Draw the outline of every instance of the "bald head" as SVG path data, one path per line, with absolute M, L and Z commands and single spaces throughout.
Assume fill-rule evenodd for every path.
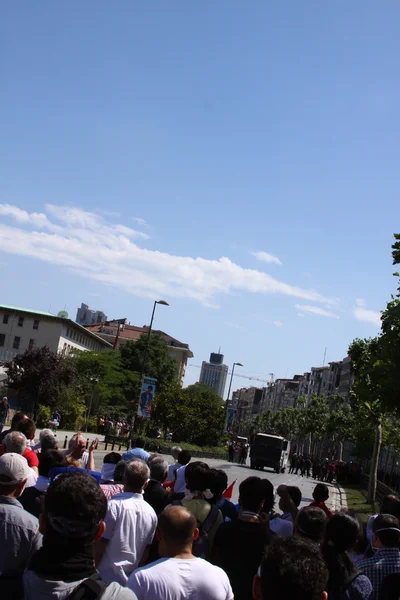
M 192 544 L 195 533 L 197 527 L 197 523 L 196 519 L 192 513 L 182 506 L 169 506 L 159 515 L 158 528 L 159 538 L 164 541 L 166 545 L 175 547 L 176 548 L 185 547 Z

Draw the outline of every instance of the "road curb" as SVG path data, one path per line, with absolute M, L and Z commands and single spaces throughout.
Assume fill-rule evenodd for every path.
M 336 495 L 335 510 L 346 510 L 348 506 L 347 503 L 347 499 L 345 490 L 341 487 L 340 487 L 338 483 L 335 483 Z

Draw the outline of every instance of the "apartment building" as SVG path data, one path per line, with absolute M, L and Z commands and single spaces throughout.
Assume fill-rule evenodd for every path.
M 87 304 L 81 303 L 81 307 L 77 309 L 76 322 L 79 324 L 84 326 L 88 325 L 92 325 L 100 323 L 105 323 L 107 320 L 107 316 L 103 311 L 91 309 Z
M 351 359 L 348 355 L 342 360 L 342 365 L 339 382 L 338 393 L 346 398 L 348 397 L 351 387 L 353 383 L 354 379 L 351 372 Z
M 68 353 L 78 350 L 82 351 L 89 350 L 104 350 L 112 347 L 109 343 L 70 319 L 62 316 L 64 312 L 54 315 L 48 312 L 38 311 L 6 305 L 0 305 L 0 361 L 12 360 L 15 356 L 35 347 L 47 347 L 54 352 L 61 352 Z
M 338 393 L 340 381 L 342 365 L 342 361 L 338 361 L 334 362 L 330 362 L 327 366 L 317 367 L 312 367 L 311 372 L 308 397 L 310 398 L 314 395 L 321 396 L 321 395 L 328 396 Z
M 260 388 L 251 387 L 249 388 L 242 388 L 233 392 L 232 401 L 232 408 L 236 410 L 236 422 L 242 422 L 248 420 L 262 412 L 262 400 L 264 389 Z
M 117 348 L 131 341 L 136 341 L 143 335 L 148 335 L 148 327 L 140 327 L 131 325 L 127 323 L 127 319 L 124 318 L 94 325 L 85 326 L 86 331 L 90 331 Z M 188 359 L 194 356 L 188 345 L 180 341 L 163 331 L 155 330 L 156 332 L 161 334 L 161 336 L 168 348 L 169 355 L 176 361 L 176 377 L 179 384 L 183 385 Z
M 211 353 L 209 362 L 203 361 L 202 364 L 199 382 L 209 387 L 218 395 L 222 398 L 224 398 L 225 389 L 228 372 L 228 366 L 223 363 L 224 355 L 217 353 Z

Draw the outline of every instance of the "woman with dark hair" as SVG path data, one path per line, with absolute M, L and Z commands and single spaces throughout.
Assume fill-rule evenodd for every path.
M 343 511 L 334 515 L 327 521 L 325 533 L 325 539 L 321 548 L 323 556 L 329 571 L 328 594 L 330 600 L 367 600 L 371 597 L 372 591 L 372 586 L 370 580 L 356 568 L 348 553 L 355 547 L 359 535 L 360 527 L 358 519 L 354 516 L 347 512 Z
M 223 522 L 223 518 L 221 512 L 216 505 L 212 505 L 213 494 L 211 490 L 214 480 L 213 472 L 205 462 L 198 461 L 187 464 L 185 471 L 185 482 L 186 486 L 184 499 L 173 502 L 173 504 L 183 506 L 196 517 L 199 527 L 200 534 L 198 539 L 193 546 L 193 553 L 202 558 L 207 558 L 211 550 L 213 539 L 219 527 Z

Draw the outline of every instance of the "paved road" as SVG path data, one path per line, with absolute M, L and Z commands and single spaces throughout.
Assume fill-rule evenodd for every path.
M 283 474 L 276 474 L 275 471 L 264 469 L 264 471 L 259 471 L 251 470 L 249 465 L 246 466 L 215 459 L 200 458 L 196 458 L 192 460 L 203 460 L 214 468 L 222 469 L 227 472 L 229 485 L 236 479 L 236 484 L 234 488 L 233 502 L 237 502 L 239 484 L 245 479 L 250 476 L 257 476 L 268 479 L 272 482 L 275 488 L 282 484 L 298 486 L 302 493 L 302 506 L 308 505 L 312 500 L 312 492 L 317 482 L 311 478 L 309 478 L 293 475 L 287 473 Z M 328 484 L 330 488 L 330 498 L 327 504 L 332 510 L 336 510 L 340 508 L 340 496 L 335 486 Z M 96 451 L 95 458 L 96 469 L 101 470 L 102 461 L 105 454 L 103 451 Z M 170 455 L 162 455 L 171 465 L 173 461 Z
M 233 501 L 237 503 L 239 484 L 245 479 L 251 475 L 259 476 L 270 480 L 276 489 L 281 484 L 294 485 L 298 486 L 302 493 L 302 506 L 309 504 L 312 500 L 312 492 L 317 482 L 313 479 L 289 474 L 276 474 L 275 471 L 264 469 L 264 471 L 259 471 L 251 470 L 248 465 L 244 466 L 217 459 L 197 458 L 194 460 L 203 460 L 213 467 L 222 469 L 227 472 L 229 484 L 236 479 L 237 481 L 234 490 Z M 327 504 L 332 510 L 338 510 L 341 506 L 341 498 L 336 486 L 328 484 L 330 491 L 330 497 Z M 100 471 L 102 466 L 103 458 L 106 452 L 102 450 L 98 450 L 95 454 L 95 461 L 96 469 Z M 62 446 L 66 434 L 70 438 L 74 432 L 59 431 L 57 437 L 60 441 L 60 445 Z M 97 435 L 89 433 L 83 434 L 85 438 L 94 439 Z M 173 462 L 171 455 L 163 455 L 169 464 Z M 99 436 L 99 440 L 103 440 L 103 436 Z

